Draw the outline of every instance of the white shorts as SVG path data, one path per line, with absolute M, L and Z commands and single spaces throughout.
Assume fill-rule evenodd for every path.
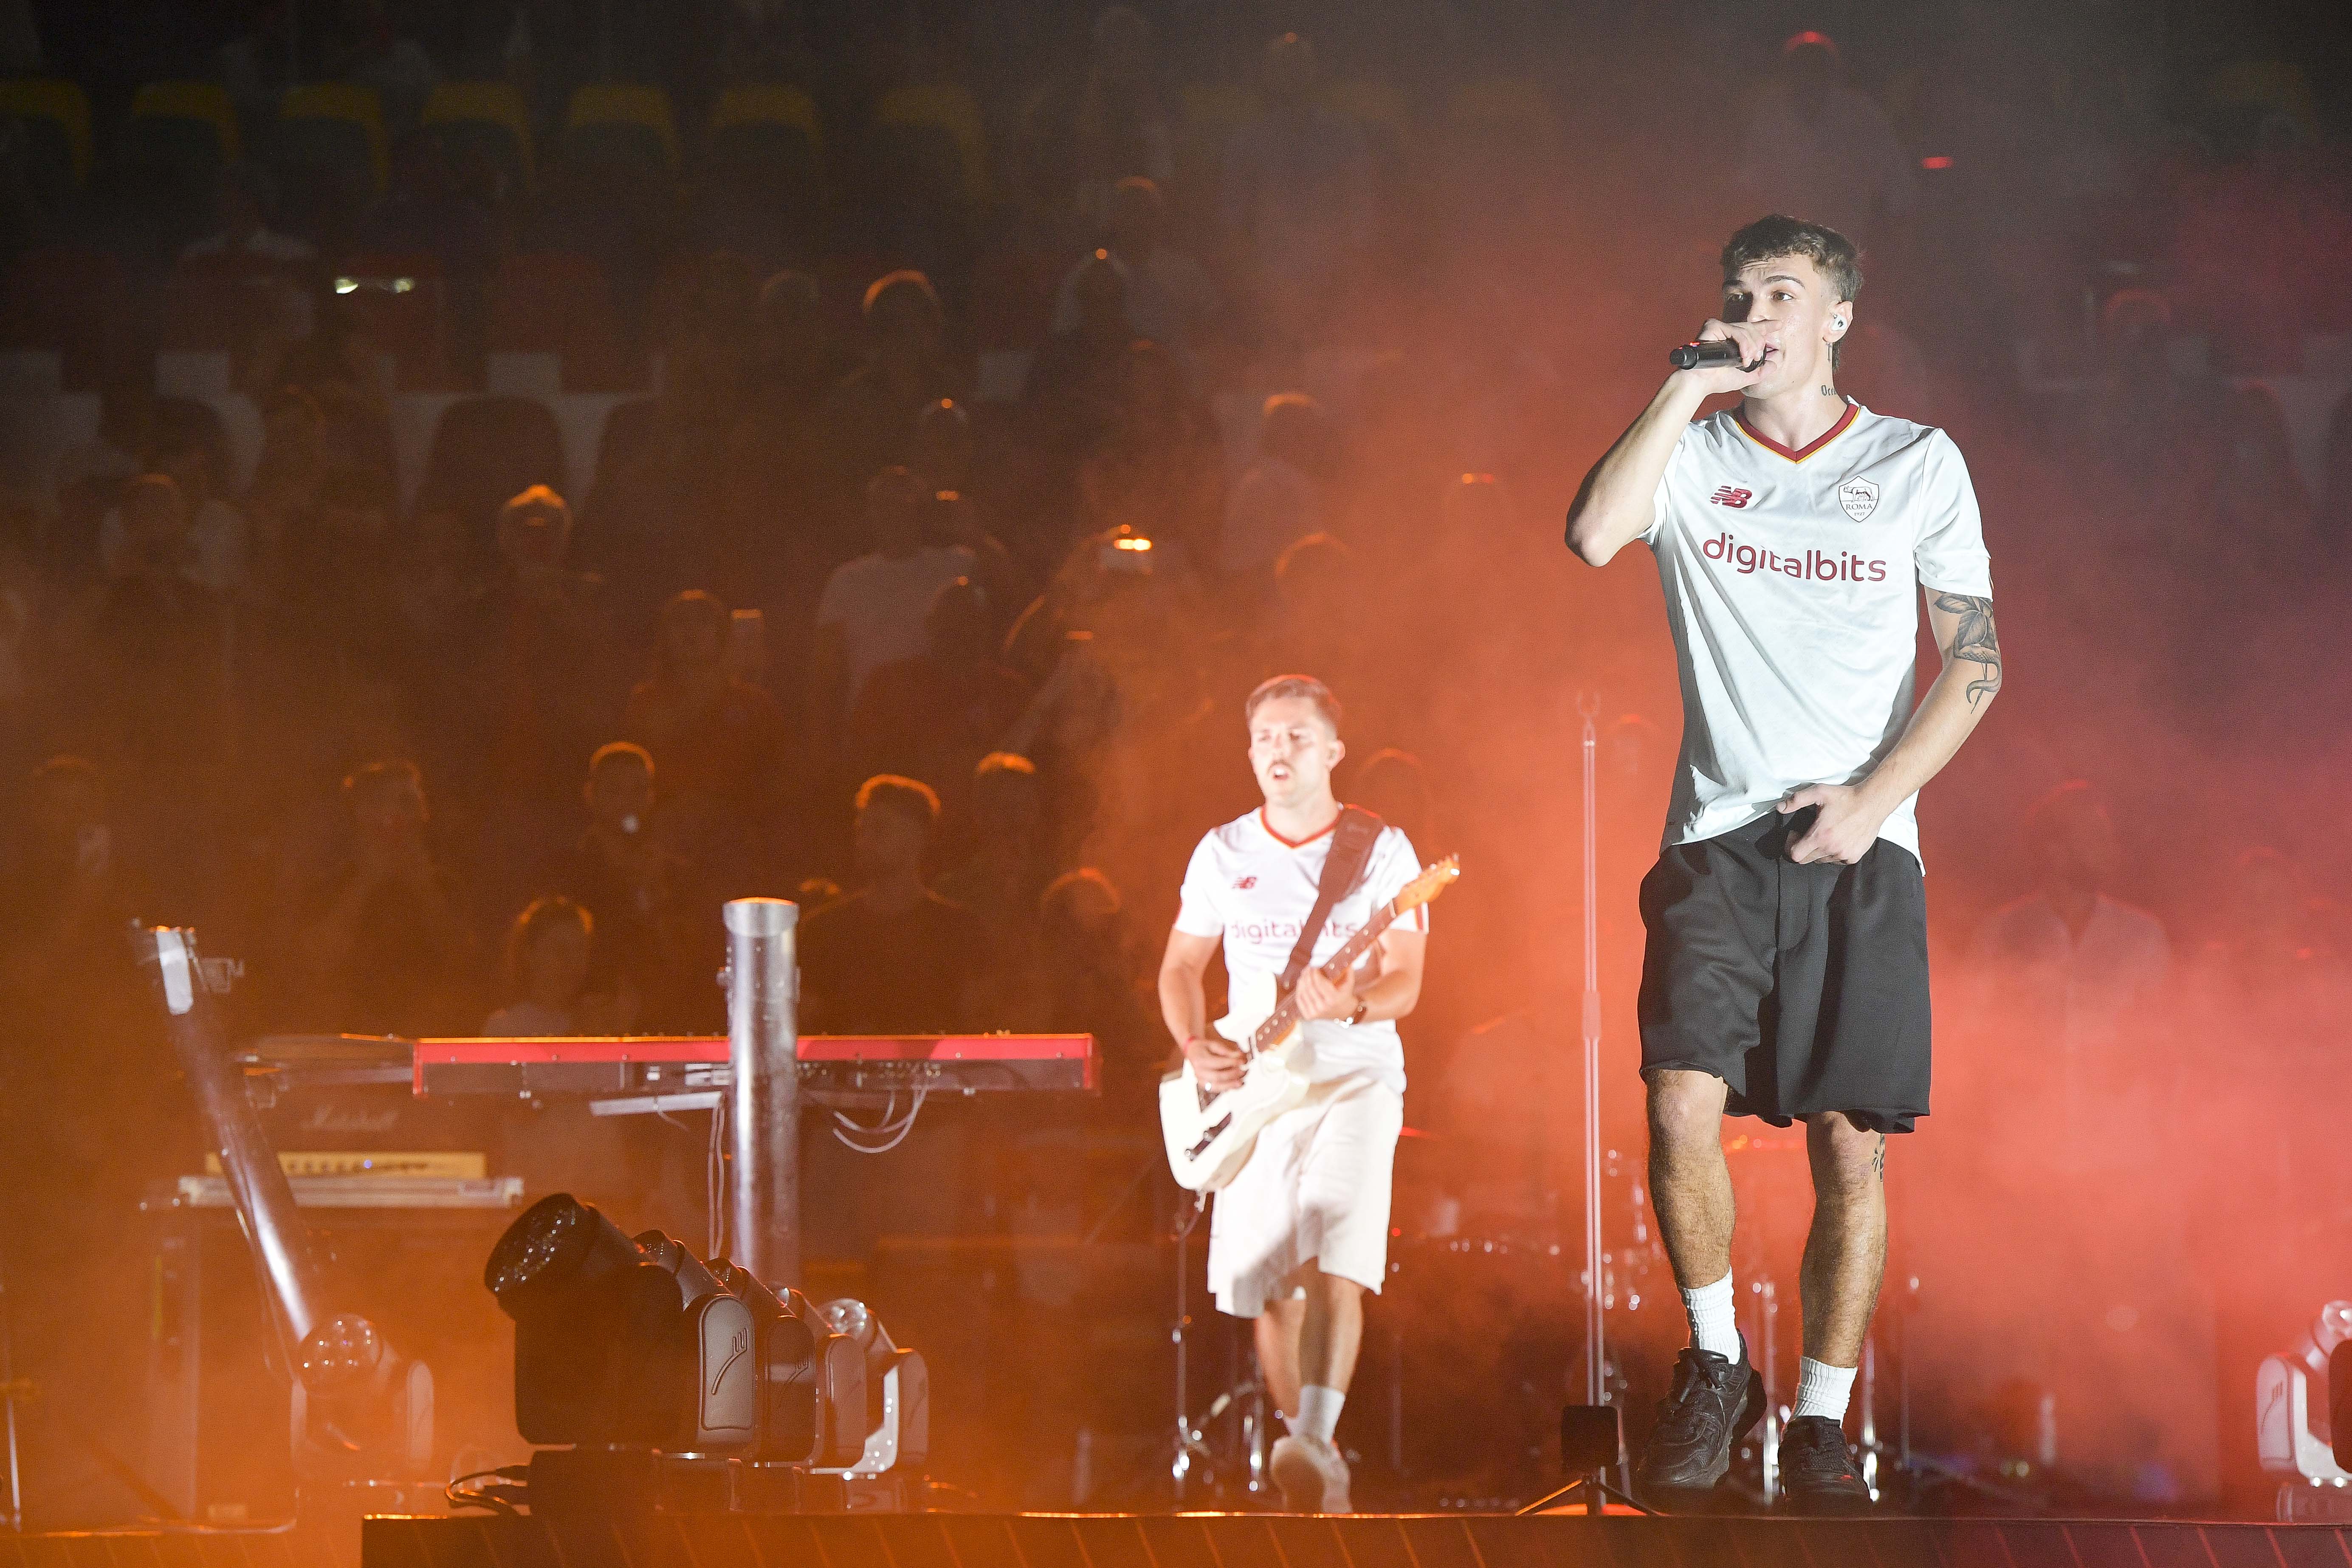
M 1315 1085 L 1304 1103 L 1274 1121 L 1260 1133 L 1248 1163 L 1214 1198 L 1208 1262 L 1208 1283 L 1223 1313 L 1248 1319 L 1262 1314 L 1271 1300 L 1292 1294 L 1291 1276 L 1309 1265 L 1378 1292 L 1384 1278 L 1394 1152 L 1402 1123 L 1402 1096 L 1370 1075 L 1353 1074 Z

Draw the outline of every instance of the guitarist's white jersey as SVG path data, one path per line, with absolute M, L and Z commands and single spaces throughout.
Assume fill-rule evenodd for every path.
M 1236 990 L 1247 974 L 1268 984 L 1278 977 L 1317 900 L 1318 888 L 1333 837 L 1329 829 L 1302 843 L 1291 843 L 1272 832 L 1259 809 L 1209 832 L 1195 847 L 1183 881 L 1176 930 L 1195 937 L 1222 937 L 1224 962 Z M 1313 1082 L 1364 1072 L 1400 1094 L 1405 1087 L 1403 1051 L 1395 1023 L 1382 1019 L 1350 1026 L 1337 1021 L 1308 1021 L 1300 1029 L 1305 1050 L 1293 1065 Z M 1336 904 L 1314 946 L 1311 963 L 1323 964 L 1420 870 L 1409 837 L 1394 826 L 1382 827 L 1356 887 Z M 1394 929 L 1426 931 L 1429 912 L 1425 905 L 1401 917 Z M 1374 971 L 1360 973 L 1360 990 Z

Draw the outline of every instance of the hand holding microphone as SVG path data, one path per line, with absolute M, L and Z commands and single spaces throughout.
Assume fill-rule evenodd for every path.
M 1709 394 L 1738 390 L 1755 382 L 1764 363 L 1766 346 L 1760 328 L 1745 323 L 1729 323 L 1711 320 L 1704 325 L 1696 341 L 1671 349 L 1668 360 L 1677 370 L 1696 370 L 1706 374 Z

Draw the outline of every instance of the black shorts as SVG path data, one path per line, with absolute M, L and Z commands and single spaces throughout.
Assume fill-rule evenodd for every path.
M 1669 847 L 1642 883 L 1640 901 L 1647 935 L 1638 1011 L 1644 1074 L 1676 1068 L 1711 1073 L 1727 1084 L 1730 1113 L 1758 1116 L 1777 1126 L 1819 1111 L 1843 1111 L 1865 1129 L 1906 1132 L 1928 1109 L 1931 1034 L 1923 872 L 1916 857 L 1882 838 L 1854 865 L 1790 862 L 1786 848 L 1815 815 L 1810 810 L 1782 817 L 1776 814 L 1711 839 Z

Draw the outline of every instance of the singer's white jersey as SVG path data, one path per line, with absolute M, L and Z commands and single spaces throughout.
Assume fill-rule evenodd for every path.
M 1833 426 L 1807 447 L 1793 451 L 1754 432 L 1736 408 L 1691 423 L 1682 434 L 1656 491 L 1654 523 L 1643 538 L 1656 555 L 1678 658 L 1685 717 L 1683 747 L 1664 840 L 1669 845 L 1709 838 L 1758 819 L 1792 790 L 1814 783 L 1848 784 L 1864 775 L 1897 741 L 1913 710 L 1919 590 L 1990 599 L 1990 573 L 1974 491 L 1958 449 L 1944 432 L 1849 405 Z M 1919 854 L 1914 795 L 1886 818 L 1879 836 Z

